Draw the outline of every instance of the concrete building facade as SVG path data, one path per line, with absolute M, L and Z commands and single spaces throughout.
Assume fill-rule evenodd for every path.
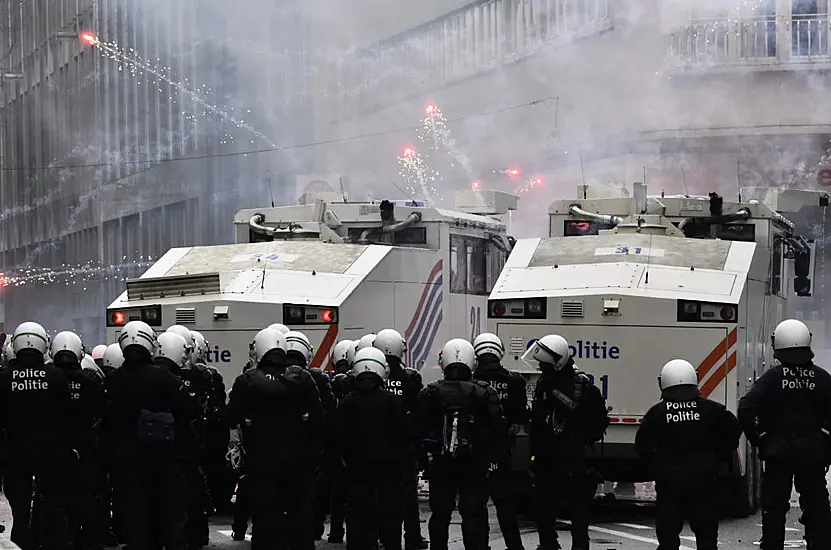
M 75 329 L 93 344 L 103 340 L 105 307 L 123 288 L 122 278 L 139 275 L 149 261 L 175 246 L 233 242 L 232 216 L 238 207 L 262 203 L 284 179 L 301 170 L 306 161 L 298 155 L 269 151 L 286 139 L 311 139 L 310 110 L 305 87 L 304 47 L 305 29 L 289 2 L 233 5 L 215 0 L 0 0 L 0 271 L 21 285 L 1 288 L 7 327 L 32 317 L 52 330 Z M 265 148 L 259 155 L 240 153 Z

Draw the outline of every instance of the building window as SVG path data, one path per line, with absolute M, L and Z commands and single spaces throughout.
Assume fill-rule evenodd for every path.
M 825 56 L 829 54 L 828 42 L 829 34 L 829 24 L 827 0 L 792 0 L 792 19 L 791 23 L 792 45 L 792 57 Z

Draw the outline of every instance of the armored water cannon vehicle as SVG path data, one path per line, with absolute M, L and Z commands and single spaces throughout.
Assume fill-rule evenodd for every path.
M 713 193 L 706 196 L 647 196 L 645 185 L 636 184 L 630 197 L 589 198 L 586 187 L 579 188 L 577 199 L 555 201 L 549 208 L 550 237 L 518 240 L 489 298 L 488 327 L 506 343 L 505 367 L 523 373 L 532 389 L 538 375 L 537 365 L 525 364 L 520 357 L 537 338 L 554 332 L 568 339 L 576 366 L 588 374 L 606 397 L 612 422 L 601 445 L 596 448 L 597 465 L 608 481 L 648 481 L 650 471 L 634 452 L 634 436 L 646 410 L 660 398 L 656 378 L 666 361 L 682 357 L 697 367 L 702 395 L 736 410 L 737 402 L 772 360 L 768 343 L 772 330 L 785 314 L 793 270 L 796 294 L 808 295 L 811 282 L 804 268 L 812 261 L 806 240 L 795 232 L 794 223 L 762 202 L 731 202 Z M 734 459 L 734 475 L 725 486 L 725 495 L 734 511 L 745 513 L 758 505 L 758 462 L 751 447 L 744 441 Z
M 235 244 L 171 249 L 138 279 L 127 280 L 125 292 L 109 306 L 107 313 L 108 341 L 114 342 L 124 323 L 141 318 L 159 331 L 176 323 L 201 332 L 210 343 L 208 361 L 218 367 L 229 385 L 249 358 L 249 346 L 258 330 L 278 321 L 307 334 L 315 348 L 310 367 L 329 367 L 333 345 L 340 339 L 354 339 L 385 328 L 396 328 L 408 342 L 406 364 L 417 369 L 435 364 L 436 355 L 445 341 L 460 334 L 472 337 L 483 330 L 487 296 L 502 269 L 511 247 L 504 224 L 496 217 L 516 207 L 516 201 L 497 192 L 483 193 L 478 202 L 465 195 L 459 198 L 478 213 L 432 207 L 421 201 L 379 201 L 349 202 L 338 196 L 319 197 L 298 205 L 242 210 L 235 215 Z

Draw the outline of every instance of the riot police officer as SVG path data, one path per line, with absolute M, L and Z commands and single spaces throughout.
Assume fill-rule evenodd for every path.
M 51 353 L 54 365 L 64 372 L 69 382 L 71 399 L 67 427 L 67 434 L 71 450 L 69 466 L 71 474 L 68 478 L 68 516 L 71 535 L 77 548 L 98 548 L 107 526 L 98 524 L 97 499 L 103 497 L 103 489 L 98 471 L 97 454 L 97 427 L 103 415 L 105 400 L 102 380 L 95 374 L 91 374 L 82 369 L 80 362 L 84 355 L 84 349 L 81 338 L 73 332 L 65 331 L 57 334 L 52 342 Z
M 778 363 L 759 377 L 751 389 L 739 402 L 738 415 L 748 440 L 759 449 L 759 454 L 765 464 L 761 489 L 762 521 L 762 537 L 761 546 L 763 550 L 782 549 L 784 544 L 785 524 L 792 487 L 796 488 L 805 504 L 803 512 L 811 545 L 817 548 L 831 548 L 831 514 L 826 486 L 826 467 L 829 456 L 829 430 L 831 426 L 831 376 L 822 368 L 813 364 L 812 335 L 803 322 L 790 318 L 778 324 L 772 336 L 773 354 Z
M 286 337 L 276 329 L 265 328 L 256 335 L 254 349 L 257 368 L 250 369 L 237 377 L 229 398 L 229 415 L 232 426 L 241 425 L 246 453 L 246 467 L 249 475 L 254 527 L 252 541 L 254 550 L 268 550 L 285 547 L 295 550 L 313 550 L 311 511 L 316 470 L 323 444 L 324 416 L 315 381 L 306 369 L 286 365 Z
M 571 357 L 568 343 L 562 336 L 551 334 L 534 341 L 523 356 L 523 361 L 536 363 L 541 373 L 536 385 L 532 404 L 530 441 L 537 508 L 537 526 L 540 539 L 540 550 L 560 549 L 555 524 L 560 501 L 569 500 L 572 513 L 572 550 L 585 550 L 589 548 L 590 505 L 599 480 L 589 469 L 587 458 L 587 447 L 602 438 L 609 421 L 604 398 L 586 375 L 577 370 Z
M 102 364 L 101 368 L 105 375 L 109 375 L 113 371 L 121 366 L 124 361 L 122 350 L 118 344 L 110 344 L 106 349 L 102 358 Z
M 187 448 L 192 448 L 195 435 L 192 430 L 192 410 L 181 382 L 171 373 L 154 365 L 152 360 L 157 344 L 152 327 L 140 321 L 130 321 L 124 327 L 118 338 L 124 357 L 123 365 L 108 375 L 104 382 L 108 403 L 104 426 L 118 472 L 115 491 L 125 505 L 122 509 L 128 547 L 137 549 L 150 547 L 158 542 L 167 549 L 185 550 L 186 488 L 181 462 Z
M 103 356 L 108 346 L 105 344 L 99 344 L 94 347 L 91 352 L 91 357 L 99 368 L 103 368 Z
M 406 350 L 406 342 L 398 331 L 391 329 L 383 329 L 372 339 L 372 345 L 384 353 L 390 372 L 385 386 L 388 391 L 396 395 L 402 400 L 406 412 L 411 418 L 419 394 L 423 387 L 421 377 L 417 370 L 404 367 L 403 360 Z M 419 450 L 414 439 L 408 447 L 403 463 L 402 499 L 406 550 L 417 550 L 429 547 L 421 533 L 418 494 Z
M 12 541 L 23 549 L 35 548 L 34 540 L 41 537 L 43 548 L 65 550 L 72 547 L 68 527 L 66 501 L 66 471 L 69 449 L 65 435 L 67 430 L 71 398 L 69 384 L 65 373 L 53 365 L 43 363 L 50 346 L 48 335 L 42 326 L 33 322 L 25 322 L 17 327 L 12 338 L 12 348 L 16 358 L 0 373 L 0 421 L 6 432 L 8 450 L 4 489 L 13 513 Z M 32 529 L 42 532 L 34 535 L 30 529 L 33 477 L 36 477 L 42 508 L 40 525 L 33 525 Z
M 490 495 L 496 508 L 499 525 L 508 550 L 523 550 L 516 510 L 513 489 L 511 461 L 515 436 L 528 419 L 527 397 L 525 380 L 518 373 L 513 373 L 504 368 L 501 363 L 505 350 L 501 339 L 493 333 L 482 333 L 472 341 L 477 360 L 477 366 L 473 378 L 489 384 L 499 396 L 511 437 L 506 438 L 507 445 L 499 461 L 492 464 L 489 479 Z
M 327 540 L 331 543 L 342 543 L 344 538 L 345 507 L 347 496 L 347 482 L 345 469 L 341 460 L 334 460 L 332 465 L 330 497 L 329 501 L 330 529 Z M 334 373 L 331 384 L 333 394 L 339 406 L 354 389 L 354 377 L 350 360 L 350 349 L 354 350 L 355 341 L 350 340 L 341 340 L 334 346 L 331 359 L 333 364 Z
M 716 550 L 718 546 L 718 511 L 712 504 L 712 496 L 717 493 L 716 475 L 720 466 L 730 459 L 730 453 L 736 449 L 741 435 L 741 427 L 737 418 L 722 405 L 699 396 L 697 371 L 689 362 L 675 358 L 664 365 L 658 379 L 662 400 L 648 410 L 636 435 L 635 443 L 638 454 L 650 463 L 655 477 L 657 494 L 656 531 L 660 548 L 670 550 L 679 548 L 684 519 L 688 519 L 696 538 L 696 548 L 703 550 Z
M 191 549 L 199 548 L 205 544 L 208 529 L 203 481 L 200 466 L 206 434 L 204 412 L 204 404 L 209 389 L 203 376 L 192 368 L 192 359 L 193 347 L 176 331 L 169 330 L 157 337 L 156 364 L 172 373 L 182 384 L 188 398 L 195 436 L 182 459 L 182 470 L 186 479 L 188 507 L 187 511 L 186 538 Z
M 444 371 L 444 379 L 430 384 L 419 394 L 416 412 L 416 427 L 424 449 L 429 457 L 428 478 L 430 482 L 429 502 L 431 511 L 429 523 L 430 547 L 434 550 L 448 550 L 448 531 L 458 492 L 465 549 L 482 549 L 487 547 L 488 533 L 487 503 L 488 497 L 487 477 L 489 465 L 496 459 L 504 445 L 507 429 L 498 395 L 486 383 L 472 380 L 475 363 L 475 353 L 472 345 L 464 339 L 453 339 L 446 343 L 440 352 L 439 363 Z
M 402 475 L 401 464 L 411 438 L 405 407 L 397 396 L 383 389 L 384 381 L 390 376 L 385 356 L 380 350 L 370 347 L 357 352 L 353 370 L 356 389 L 345 398 L 338 407 L 336 432 L 338 453 L 345 463 L 349 482 L 348 529 L 347 549 L 367 550 L 376 544 L 376 525 L 378 537 L 386 550 L 401 550 L 401 487 Z

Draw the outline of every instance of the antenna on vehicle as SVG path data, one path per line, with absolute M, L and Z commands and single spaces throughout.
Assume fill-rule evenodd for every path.
M 647 262 L 646 266 L 644 284 L 648 285 L 649 281 L 648 276 L 649 278 L 649 267 L 651 259 L 651 248 L 653 235 L 651 232 L 650 235 L 647 251 Z
M 736 160 L 737 168 L 737 184 L 738 202 L 740 203 L 742 202 L 741 191 L 741 180 L 740 163 L 740 159 L 738 156 Z
M 343 176 L 339 177 L 339 181 L 341 194 L 343 198 L 344 203 L 347 203 L 347 198 L 344 190 L 343 181 Z
M 414 206 L 415 206 L 416 202 L 416 199 L 415 199 L 403 189 L 394 182 L 394 181 L 390 180 L 391 185 L 392 185 L 398 190 L 412 201 Z
M 647 170 L 645 165 L 643 165 L 643 181 L 644 185 L 647 185 Z
M 684 186 L 685 190 L 685 197 L 689 198 L 689 194 L 684 169 L 685 168 L 681 167 L 681 173 Z
M 583 199 L 585 200 L 587 197 L 587 191 L 585 181 L 584 166 L 583 161 L 583 157 L 581 154 L 580 158 L 581 176 L 581 180 L 583 192 Z
M 275 207 L 275 203 L 274 199 L 272 182 L 271 180 L 270 169 L 267 169 L 267 180 L 270 193 L 271 203 L 271 208 Z

